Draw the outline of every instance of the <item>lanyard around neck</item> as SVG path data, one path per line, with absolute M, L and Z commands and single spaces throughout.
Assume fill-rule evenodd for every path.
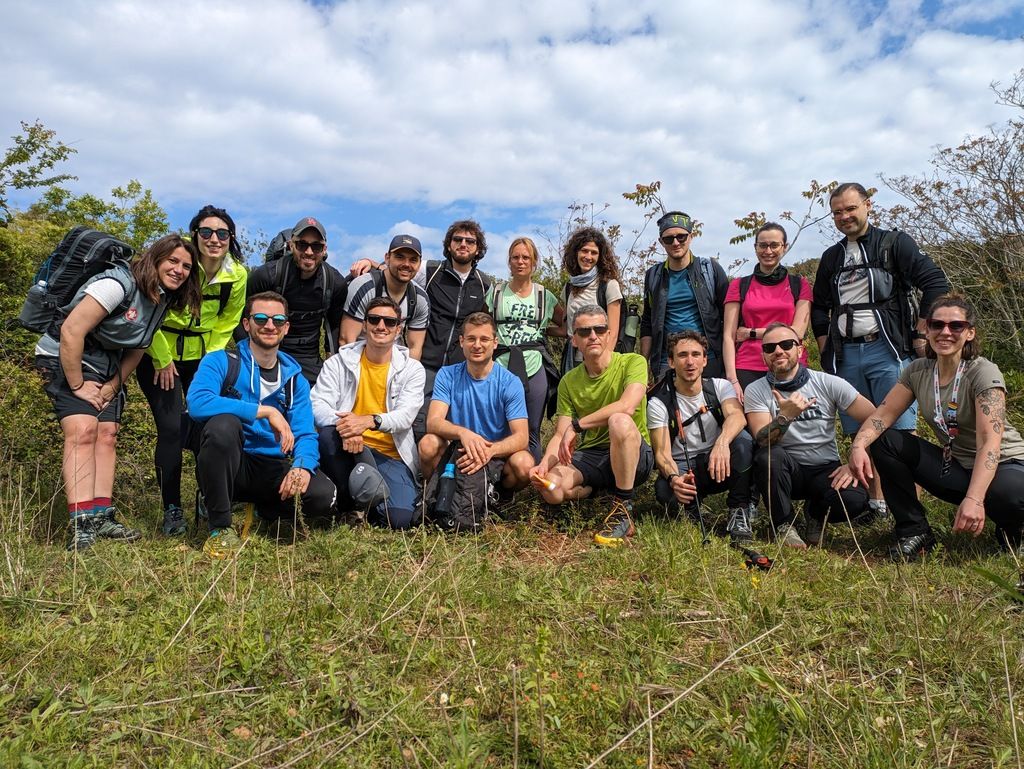
M 933 386 L 935 405 L 934 417 L 936 424 L 947 436 L 947 443 L 951 443 L 958 434 L 958 423 L 957 419 L 959 390 L 966 362 L 962 359 L 958 364 L 949 398 L 949 402 L 945 411 L 943 411 L 939 383 L 939 368 L 937 360 L 933 373 Z

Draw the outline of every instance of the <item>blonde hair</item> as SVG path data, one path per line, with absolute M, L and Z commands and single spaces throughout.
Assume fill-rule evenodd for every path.
M 531 238 L 523 236 L 513 240 L 509 247 L 508 254 L 510 259 L 513 251 L 517 245 L 525 245 L 530 254 L 532 262 L 532 266 L 535 271 L 539 262 L 539 252 L 534 242 Z

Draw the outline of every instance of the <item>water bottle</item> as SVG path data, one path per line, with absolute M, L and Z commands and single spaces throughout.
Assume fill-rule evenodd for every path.
M 19 315 L 19 320 L 24 328 L 41 333 L 47 331 L 54 315 L 54 309 L 48 306 L 48 283 L 44 280 L 40 280 L 29 289 Z
M 452 511 L 452 505 L 456 487 L 456 468 L 454 463 L 449 462 L 446 466 L 439 480 L 436 500 L 435 505 L 435 517 L 440 518 L 450 516 Z

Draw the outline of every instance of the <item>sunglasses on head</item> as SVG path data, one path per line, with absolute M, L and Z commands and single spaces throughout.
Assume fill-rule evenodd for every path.
M 382 322 L 389 329 L 394 328 L 399 324 L 400 320 L 399 318 L 391 316 L 384 316 L 373 314 L 368 314 L 366 317 L 367 324 L 372 327 L 376 326 Z
M 218 240 L 223 242 L 229 240 L 230 236 L 230 231 L 225 228 L 213 228 L 204 226 L 197 229 L 198 236 L 204 240 L 209 240 L 215 235 Z
M 931 331 L 940 333 L 947 327 L 951 333 L 955 335 L 959 335 L 972 326 L 969 322 L 965 320 L 944 321 L 931 318 L 926 321 L 927 328 Z
M 314 255 L 318 255 L 324 252 L 326 244 L 322 242 L 311 242 L 303 240 L 293 240 L 294 246 L 299 253 L 304 253 L 308 250 L 312 252 Z
M 252 313 L 249 317 L 257 326 L 261 327 L 265 326 L 268 322 L 272 322 L 277 327 L 281 327 L 288 322 L 288 316 L 284 314 L 279 314 L 269 315 L 265 313 Z
M 578 327 L 574 329 L 574 334 L 580 338 L 588 338 L 593 333 L 597 336 L 603 336 L 608 330 L 608 325 L 594 325 L 596 326 L 582 327 Z
M 788 352 L 801 343 L 797 340 L 793 339 L 788 339 L 777 342 L 766 342 L 762 343 L 762 349 L 764 353 L 771 354 L 779 347 L 783 350 Z
M 682 243 L 686 241 L 690 236 L 689 232 L 683 234 L 667 235 L 660 238 L 661 242 L 665 245 L 670 245 L 677 242 Z

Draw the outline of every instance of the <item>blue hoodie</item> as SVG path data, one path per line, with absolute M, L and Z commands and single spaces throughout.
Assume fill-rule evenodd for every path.
M 221 414 L 230 414 L 239 418 L 243 426 L 245 452 L 263 456 L 285 458 L 267 419 L 256 419 L 256 413 L 260 404 L 274 406 L 285 416 L 294 436 L 293 466 L 315 473 L 319 463 L 318 440 L 314 425 L 309 386 L 302 374 L 301 366 L 288 354 L 278 351 L 282 386 L 263 401 L 260 400 L 260 378 L 257 366 L 251 354 L 249 339 L 245 339 L 237 345 L 240 366 L 238 378 L 234 386 L 240 395 L 238 399 L 221 395 L 222 385 L 227 375 L 228 359 L 225 350 L 213 352 L 203 357 L 187 393 L 188 413 L 196 420 L 206 420 Z M 286 408 L 288 391 L 292 394 L 292 408 Z

